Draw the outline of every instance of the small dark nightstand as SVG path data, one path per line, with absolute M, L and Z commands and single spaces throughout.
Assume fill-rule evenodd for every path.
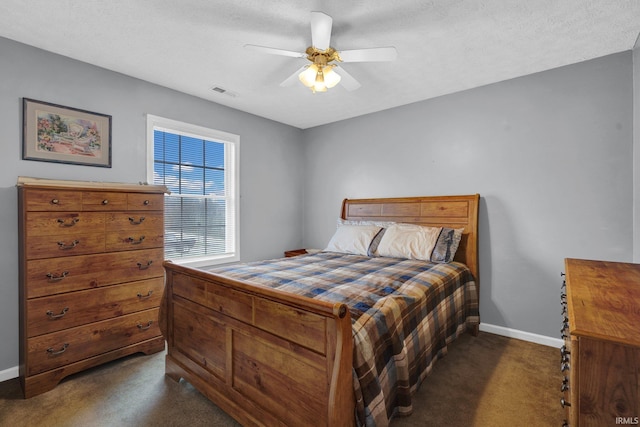
M 301 255 L 306 254 L 308 253 L 306 249 L 296 249 L 294 250 L 289 250 L 284 252 L 285 257 L 293 257 Z

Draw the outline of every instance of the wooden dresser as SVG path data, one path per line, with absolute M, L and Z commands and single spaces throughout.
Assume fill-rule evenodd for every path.
M 52 389 L 66 376 L 120 357 L 138 352 L 152 353 L 164 350 L 164 340 L 158 327 L 158 309 L 163 291 L 164 194 L 167 188 L 160 186 L 47 180 L 20 177 L 18 181 L 20 274 L 20 377 L 25 399 Z
M 611 426 L 623 424 L 637 425 L 640 414 L 640 264 L 622 263 L 573 259 L 565 259 L 566 289 L 563 294 L 564 318 L 563 337 L 566 343 L 561 352 L 561 367 L 563 371 L 562 396 L 561 403 L 567 410 L 567 425 L 572 427 L 599 426 Z

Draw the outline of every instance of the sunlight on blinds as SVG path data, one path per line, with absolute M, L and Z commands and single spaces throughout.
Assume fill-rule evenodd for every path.
M 154 132 L 154 184 L 166 185 L 172 193 L 165 197 L 165 247 L 167 259 L 216 256 L 236 253 L 235 240 L 236 226 L 235 222 L 234 177 L 229 166 L 233 164 L 233 147 L 228 143 L 213 141 L 187 134 L 156 128 Z

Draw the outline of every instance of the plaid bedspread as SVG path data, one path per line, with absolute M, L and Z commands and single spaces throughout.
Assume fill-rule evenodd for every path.
M 422 381 L 431 371 L 436 360 L 447 352 L 447 345 L 468 327 L 479 323 L 479 316 L 476 284 L 468 268 L 460 263 L 440 264 L 404 259 L 349 255 L 330 252 L 320 252 L 315 254 L 215 268 L 210 271 L 240 280 L 268 286 L 292 293 L 334 302 L 344 302 L 350 307 L 354 345 L 353 362 L 357 425 L 383 427 L 396 415 L 409 415 L 412 411 L 412 396 Z

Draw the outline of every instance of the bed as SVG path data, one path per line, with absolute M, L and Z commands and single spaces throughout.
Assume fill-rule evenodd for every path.
M 413 404 L 411 397 L 453 340 L 466 331 L 477 336 L 479 323 L 478 218 L 479 194 L 465 196 L 453 196 L 343 200 L 340 219 L 342 225 L 363 225 L 383 228 L 380 250 L 395 227 L 383 225 L 394 223 L 458 230 L 458 247 L 451 262 L 437 262 L 328 250 L 293 257 L 202 270 L 165 261 L 166 283 L 159 324 L 167 341 L 165 374 L 176 381 L 183 378 L 244 426 L 352 426 L 356 425 L 385 426 L 393 416 L 411 414 Z M 376 288 L 379 275 L 391 277 L 390 281 Z M 334 235 L 327 249 L 333 249 Z

